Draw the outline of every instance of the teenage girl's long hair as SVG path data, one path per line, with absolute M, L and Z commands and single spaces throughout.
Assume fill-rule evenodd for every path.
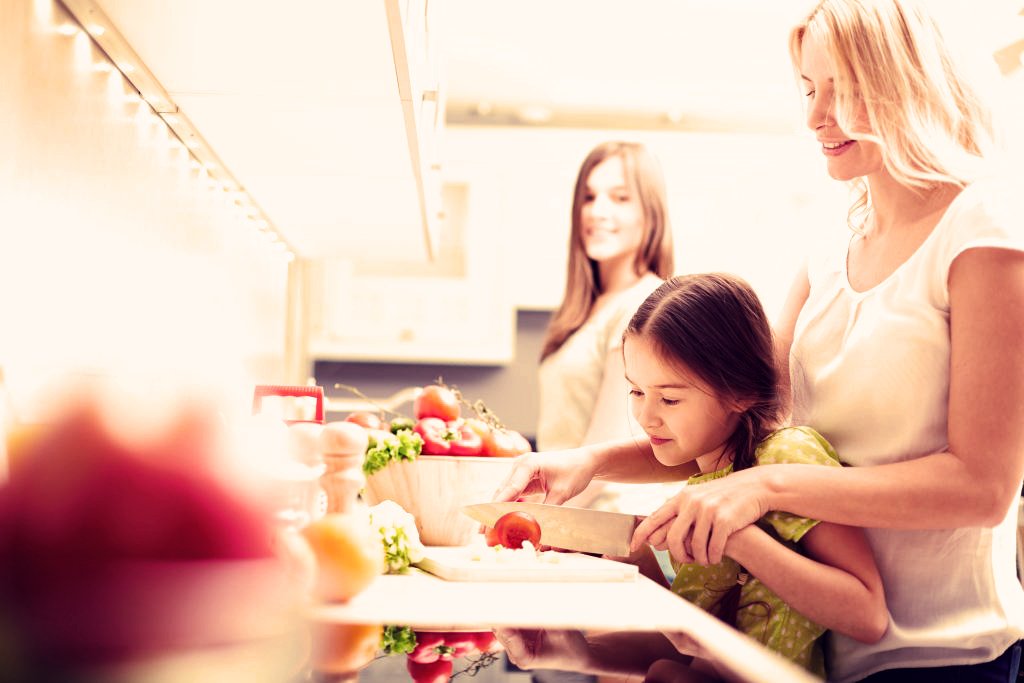
M 634 271 L 641 276 L 651 271 L 662 278 L 670 277 L 674 269 L 674 258 L 663 176 L 655 157 L 641 144 L 632 142 L 610 141 L 596 146 L 584 160 L 577 176 L 573 199 L 566 286 L 562 302 L 549 323 L 541 354 L 542 361 L 560 348 L 565 341 L 587 321 L 597 298 L 604 291 L 599 276 L 598 264 L 586 255 L 582 233 L 582 211 L 588 192 L 587 181 L 592 170 L 606 159 L 617 156 L 622 159 L 625 179 L 631 191 L 636 193 L 642 206 L 644 218 L 644 236 L 634 261 Z
M 744 407 L 736 429 L 726 442 L 725 455 L 732 455 L 734 471 L 755 465 L 754 453 L 759 443 L 779 424 L 781 407 L 771 328 L 757 295 L 745 281 L 729 274 L 710 273 L 675 277 L 666 281 L 642 303 L 627 327 L 623 338 L 640 337 L 652 344 L 666 364 L 682 368 L 705 385 L 718 398 Z
M 868 139 L 880 145 L 888 172 L 904 186 L 926 190 L 943 185 L 963 187 L 976 177 L 991 146 L 993 133 L 991 115 L 950 53 L 934 20 L 913 0 L 823 0 L 791 32 L 789 45 L 792 64 L 799 71 L 803 37 L 810 36 L 826 49 L 835 72 L 834 114 L 839 127 L 853 139 Z M 858 195 L 850 210 L 850 225 L 856 229 L 871 206 L 866 183 L 861 177 L 851 183 Z M 865 107 L 871 132 L 856 129 L 854 124 L 860 104 Z

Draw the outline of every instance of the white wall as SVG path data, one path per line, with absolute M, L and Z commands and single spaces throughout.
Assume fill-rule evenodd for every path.
M 606 139 L 629 139 L 645 143 L 659 159 L 665 174 L 676 249 L 677 273 L 725 270 L 745 277 L 756 288 L 770 317 L 775 318 L 810 242 L 824 236 L 843 236 L 849 190 L 826 175 L 824 161 L 808 132 L 789 135 L 710 134 L 529 128 L 453 127 L 445 130 L 443 168 L 448 178 L 468 182 L 470 196 L 477 192 L 492 198 L 467 229 L 488 237 L 494 249 L 503 254 L 506 289 L 514 307 L 530 309 L 550 309 L 559 303 L 564 285 L 572 190 L 579 165 L 591 147 Z
M 256 234 L 219 188 L 212 188 L 204 175 L 189 165 L 188 154 L 146 104 L 130 98 L 134 91 L 82 31 L 61 33 L 76 26 L 57 1 L 37 0 L 30 2 L 4 2 L 0 28 L 0 73 L 4 87 L 0 111 L 0 362 L 13 386 L 29 392 L 69 371 L 114 373 L 179 380 L 186 376 L 204 382 L 256 379 L 280 382 L 283 357 L 287 261 Z

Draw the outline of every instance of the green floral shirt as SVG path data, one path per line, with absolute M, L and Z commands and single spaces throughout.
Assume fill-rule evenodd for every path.
M 785 657 L 821 676 L 826 676 L 820 639 L 826 630 L 790 607 L 752 575 L 741 587 L 736 614 L 736 628 Z M 790 427 L 776 431 L 760 443 L 754 455 L 758 465 L 795 463 L 840 466 L 838 456 L 830 444 L 814 430 L 808 427 Z M 694 564 L 675 565 L 677 573 L 672 585 L 673 591 L 710 613 L 720 617 L 721 599 L 740 579 L 740 566 L 727 556 L 721 563 L 707 567 Z M 780 511 L 771 511 L 758 521 L 758 525 L 781 543 L 795 549 L 799 540 L 819 522 Z M 731 464 L 724 469 L 691 477 L 687 485 L 698 484 L 726 476 L 732 472 Z

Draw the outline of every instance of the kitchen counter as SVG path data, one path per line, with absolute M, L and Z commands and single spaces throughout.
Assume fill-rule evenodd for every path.
M 310 608 L 308 615 L 312 620 L 339 623 L 380 623 L 400 625 L 426 630 L 529 628 L 634 631 L 683 631 L 710 653 L 716 661 L 745 681 L 772 683 L 782 681 L 809 683 L 818 679 L 645 577 L 630 581 L 586 582 L 525 582 L 447 581 L 414 569 L 407 575 L 382 575 L 367 589 L 345 604 L 322 604 Z

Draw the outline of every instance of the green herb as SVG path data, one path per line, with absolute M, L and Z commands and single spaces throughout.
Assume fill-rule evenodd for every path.
M 417 639 L 415 633 L 412 628 L 408 627 L 389 625 L 385 625 L 383 631 L 381 641 L 380 648 L 383 653 L 388 655 L 407 654 L 413 652 L 417 644 Z
M 363 471 L 365 475 L 369 476 L 386 466 L 392 461 L 412 461 L 421 453 L 423 441 L 420 435 L 409 429 L 401 429 L 396 434 L 392 434 L 379 438 L 371 434 L 363 465 Z

